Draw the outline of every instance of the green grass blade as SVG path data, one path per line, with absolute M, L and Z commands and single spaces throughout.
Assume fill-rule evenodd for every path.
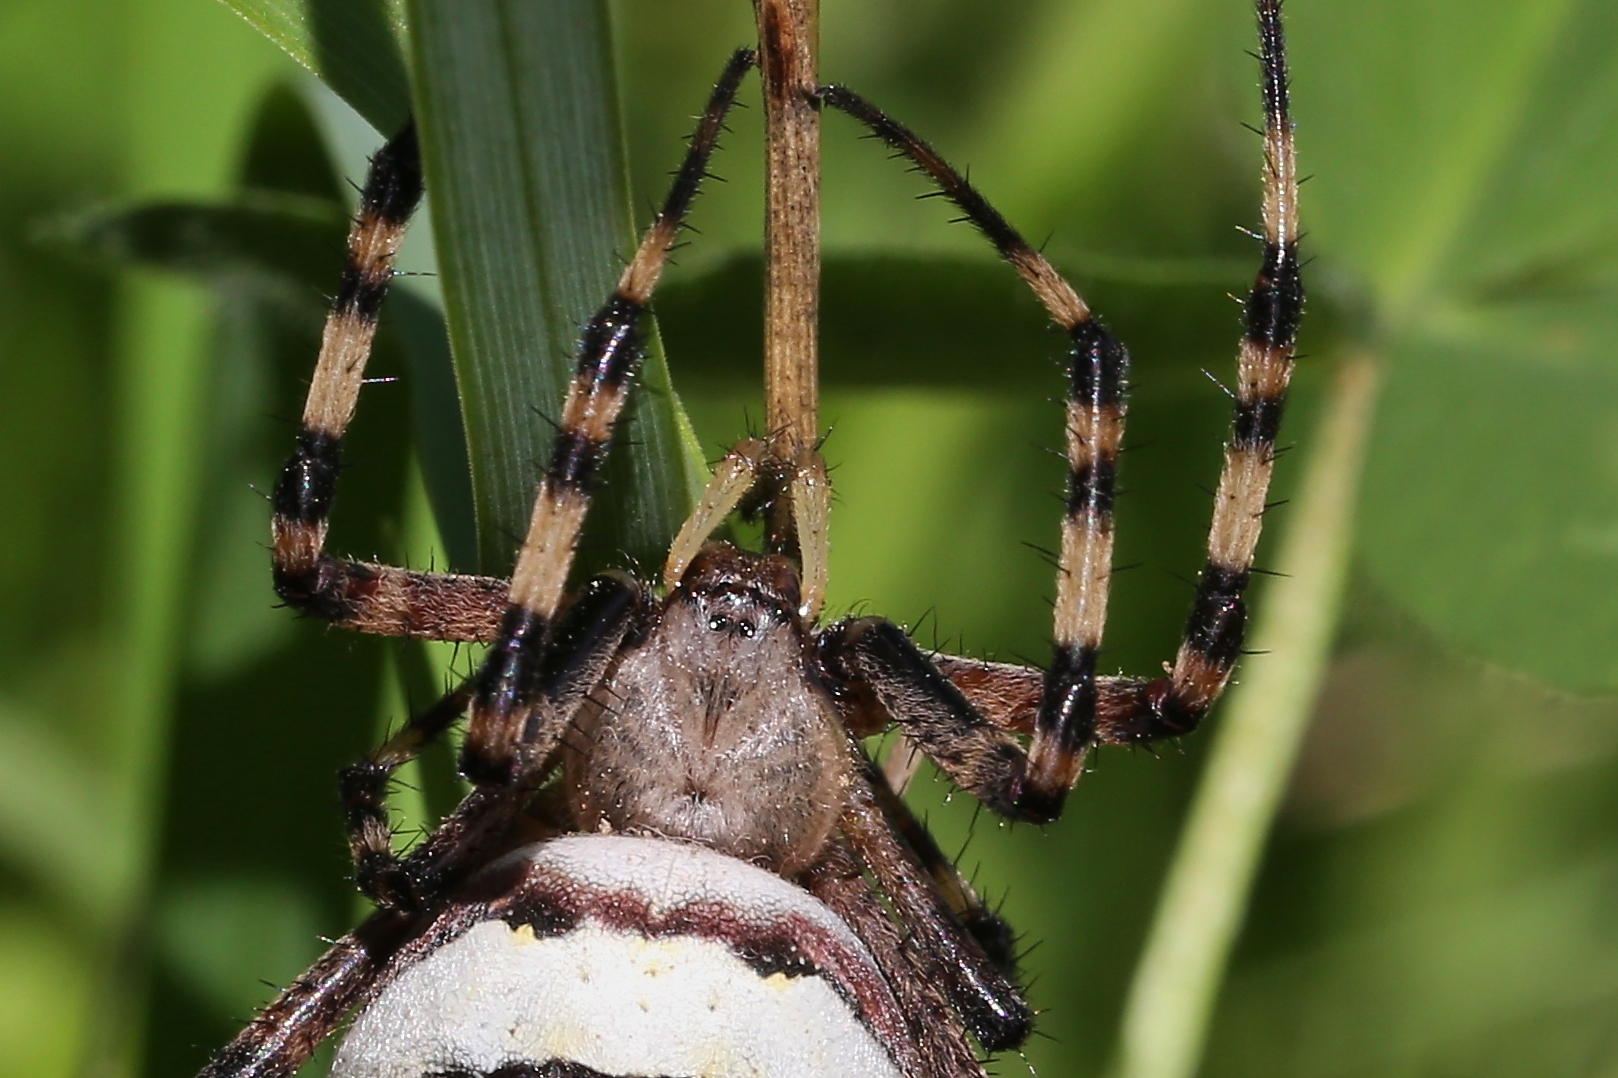
M 1265 589 L 1253 643 L 1257 654 L 1244 661 L 1241 683 L 1232 691 L 1175 856 L 1125 1010 L 1120 1041 L 1122 1078 L 1192 1078 L 1198 1067 L 1211 1013 L 1274 815 L 1289 778 L 1330 657 L 1348 566 L 1360 474 L 1374 413 L 1378 372 L 1367 359 L 1351 359 L 1341 367 L 1278 559 L 1280 578 Z
M 54 218 L 38 231 L 41 239 L 96 258 L 122 265 L 145 265 L 217 280 L 219 275 L 235 273 L 274 278 L 281 277 L 300 286 L 329 287 L 341 268 L 346 216 L 340 206 L 327 200 L 253 191 L 227 203 L 149 202 L 103 206 Z
M 467 444 L 458 401 L 453 362 L 442 310 L 412 289 L 399 288 L 390 297 L 387 310 L 392 323 L 381 342 L 388 347 L 395 338 L 402 345 L 404 362 L 411 378 L 411 394 L 417 451 L 435 522 L 452 570 L 471 573 L 479 562 Z
M 42 237 L 68 250 L 121 265 L 141 265 L 191 275 L 212 286 L 242 288 L 294 318 L 313 324 L 319 313 L 319 296 L 332 290 L 340 272 L 347 217 L 341 206 L 329 200 L 250 190 L 225 203 L 158 202 L 108 206 L 57 217 L 40 230 Z M 469 571 L 476 565 L 477 553 L 467 451 L 443 313 L 433 302 L 411 289 L 399 288 L 391 294 L 377 348 L 382 354 L 400 348 L 409 377 L 417 438 L 426 485 L 452 569 Z
M 612 291 L 622 260 L 634 244 L 618 118 L 606 6 L 597 0 L 531 5 L 494 0 L 414 0 L 411 6 L 418 85 L 417 99 L 446 305 L 470 453 L 482 571 L 508 572 L 526 528 L 538 471 L 548 457 L 551 427 L 560 412 L 579 328 Z M 692 468 L 677 403 L 655 348 L 630 420 L 631 446 L 620 445 L 609 478 L 609 500 L 621 508 L 620 527 L 588 544 L 584 562 L 599 565 L 602 553 L 623 549 L 643 564 L 654 564 L 686 511 Z
M 224 0 L 232 9 L 301 64 L 317 74 L 379 130 L 387 134 L 397 130 L 410 113 L 410 91 L 402 43 L 406 35 L 402 5 L 395 0 Z

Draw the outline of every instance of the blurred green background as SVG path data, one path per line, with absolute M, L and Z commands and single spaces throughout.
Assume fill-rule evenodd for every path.
M 1267 848 L 1209 1033 L 1203 1075 L 1618 1075 L 1618 7 L 1600 0 L 1292 0 L 1288 8 L 1312 293 L 1277 498 L 1292 497 L 1333 367 L 1351 357 L 1383 373 L 1341 609 L 1309 732 Z M 342 846 L 335 771 L 470 656 L 327 631 L 273 608 L 264 545 L 267 489 L 290 443 L 319 328 L 320 293 L 334 288 L 349 186 L 379 138 L 312 76 L 216 0 L 0 0 L 0 1076 L 187 1074 L 360 913 Z M 822 72 L 860 89 L 935 141 L 1067 272 L 1133 349 L 1135 380 L 1107 667 L 1148 675 L 1172 652 L 1200 561 L 1228 403 L 1202 371 L 1227 381 L 1255 247 L 1259 142 L 1250 12 L 1242 0 L 824 0 Z M 619 0 L 610 7 L 611 47 L 575 48 L 544 12 L 586 24 L 603 10 L 584 0 L 243 0 L 238 6 L 306 55 L 367 116 L 398 120 L 407 62 L 441 119 L 487 74 L 459 18 L 514 40 L 511 103 L 556 101 L 595 78 L 592 133 L 561 124 L 555 145 L 526 138 L 535 175 L 563 160 L 561 226 L 500 211 L 492 134 L 440 124 L 434 214 L 443 276 L 410 278 L 383 337 L 349 450 L 333 545 L 343 553 L 497 569 L 544 424 L 501 436 L 498 385 L 525 332 L 565 343 L 659 196 L 692 116 L 730 49 L 753 38 L 744 0 Z M 966 227 L 839 116 L 825 122 L 825 422 L 838 498 L 830 611 L 874 610 L 916 627 L 925 642 L 1009 660 L 1047 653 L 1050 571 L 1035 548 L 1055 543 L 1060 339 Z M 924 776 L 912 796 L 1035 948 L 1025 959 L 1044 1016 L 1027 1058 L 1046 1077 L 1101 1074 L 1111 1065 L 1126 990 L 1210 738 L 1095 758 L 1065 818 L 1044 831 L 995 824 Z M 657 307 L 674 383 L 689 412 L 701 457 L 759 422 L 759 109 L 739 113 Z M 690 480 L 673 399 L 653 373 L 623 472 L 586 557 L 649 561 Z M 438 756 L 405 790 L 400 811 L 416 823 L 455 794 Z M 532 311 L 517 256 L 476 273 L 476 242 L 538 250 Z M 459 378 L 493 389 L 456 407 L 444 343 L 444 295 Z M 616 72 L 632 202 L 624 201 L 611 101 Z M 436 31 L 398 53 L 395 36 L 427 21 Z M 424 220 L 407 263 L 430 271 Z

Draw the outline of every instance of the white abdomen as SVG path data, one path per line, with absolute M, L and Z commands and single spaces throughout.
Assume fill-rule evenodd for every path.
M 604 1075 L 721 1078 L 898 1078 L 899 1073 L 884 1045 L 902 1021 L 870 955 L 849 929 L 813 897 L 783 878 L 701 847 L 624 836 L 571 836 L 519 851 L 484 872 L 520 877 L 514 903 L 489 902 L 493 914 L 398 971 L 354 1023 L 333 1066 L 333 1078 L 417 1078 L 437 1074 L 489 1075 L 504 1068 L 558 1062 L 580 1065 Z M 511 912 L 537 905 L 568 914 L 537 929 Z

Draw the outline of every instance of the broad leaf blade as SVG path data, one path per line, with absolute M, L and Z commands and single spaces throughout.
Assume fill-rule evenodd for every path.
M 447 309 L 467 432 L 477 510 L 481 568 L 486 572 L 508 572 L 526 529 L 537 476 L 549 454 L 552 421 L 559 416 L 579 329 L 610 293 L 633 236 L 618 123 L 606 7 L 596 0 L 534 5 L 498 0 L 414 0 L 411 6 L 418 77 L 418 104 Z M 583 559 L 594 566 L 621 548 L 643 564 L 655 564 L 687 509 L 692 469 L 676 400 L 655 347 L 629 420 L 632 446 L 619 445 L 609 477 L 610 499 L 622 511 L 613 535 L 600 537 Z
M 1612 466 L 1618 427 L 1618 373 L 1607 354 L 1562 366 L 1556 346 L 1530 350 L 1503 333 L 1497 341 L 1406 338 L 1396 344 L 1366 498 L 1375 511 L 1363 526 L 1367 564 L 1389 593 L 1455 646 L 1566 689 L 1598 693 L 1618 687 L 1618 603 L 1618 478 Z M 1610 310 L 1571 311 L 1564 326 L 1537 313 L 1518 312 L 1520 333 L 1575 336 L 1599 325 L 1618 333 Z
M 1611 615 L 1618 579 L 1618 474 L 1607 464 L 1618 419 L 1618 353 L 1610 314 L 1618 295 L 1618 78 L 1618 12 L 1600 3 L 1510 4 L 1497 0 L 1459 24 L 1424 8 L 1391 5 L 1370 23 L 1398 25 L 1398 34 L 1360 35 L 1354 28 L 1366 13 L 1299 9 L 1300 38 L 1333 42 L 1330 52 L 1305 54 L 1314 93 L 1300 92 L 1300 137 L 1307 166 L 1320 177 L 1306 192 L 1319 249 L 1362 283 L 1391 371 L 1367 478 L 1362 554 L 1385 591 L 1448 641 L 1473 654 L 1573 691 L 1618 689 L 1618 619 Z
M 1303 203 L 1316 249 L 1362 274 L 1382 307 L 1383 320 L 1418 317 L 1433 291 L 1445 288 L 1445 261 L 1460 238 L 1477 225 L 1481 199 L 1505 158 L 1546 62 L 1557 63 L 1558 33 L 1570 5 L 1566 2 L 1525 4 L 1512 0 L 1479 0 L 1462 18 L 1447 4 L 1372 0 L 1366 5 L 1298 7 L 1289 23 L 1300 46 L 1294 53 L 1299 150 L 1305 171 L 1315 175 L 1303 192 Z

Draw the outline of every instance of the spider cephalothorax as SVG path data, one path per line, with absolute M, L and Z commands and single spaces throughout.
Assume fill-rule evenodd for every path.
M 849 781 L 849 756 L 836 707 L 815 675 L 812 636 L 796 610 L 801 603 L 796 568 L 783 556 L 751 554 L 718 542 L 704 548 L 660 607 L 642 639 L 621 657 L 596 696 L 586 703 L 563 751 L 572 820 L 579 829 L 658 834 L 691 841 L 791 876 L 814 864 L 834 831 Z
M 880 616 L 819 622 L 826 589 L 829 485 L 814 437 L 747 439 L 728 452 L 670 550 L 659 587 L 619 573 L 569 585 L 573 555 L 598 474 L 641 357 L 640 321 L 754 52 L 736 52 L 715 89 L 665 204 L 609 299 L 584 329 L 572 384 L 512 579 L 454 576 L 341 560 L 324 549 L 341 448 L 402 231 L 422 192 L 415 132 L 408 128 L 374 158 L 296 446 L 273 496 L 276 589 L 296 609 L 356 630 L 490 644 L 477 672 L 342 778 L 359 886 L 379 907 L 213 1060 L 208 1076 L 289 1075 L 350 1011 L 359 1013 L 338 1065 L 345 1078 L 888 1074 L 925 1078 L 983 1075 L 977 1052 L 1016 1047 L 1034 1020 L 1017 983 L 1010 931 L 954 869 L 858 740 L 891 725 L 988 808 L 1014 820 L 1053 820 L 1094 745 L 1146 743 L 1192 730 L 1227 684 L 1245 634 L 1245 603 L 1304 293 L 1298 278 L 1296 187 L 1279 0 L 1258 0 L 1265 115 L 1263 263 L 1246 304 L 1233 421 L 1201 580 L 1176 661 L 1155 680 L 1097 674 L 1111 565 L 1115 476 L 1125 414 L 1128 354 L 1065 279 L 963 178 L 918 137 L 846 88 L 795 84 L 790 30 L 762 0 L 767 98 L 800 118 L 825 105 L 854 117 L 930 177 L 1026 281 L 1069 340 L 1066 453 L 1069 471 L 1058 566 L 1053 659 L 1047 670 L 930 654 Z M 393 770 L 467 711 L 471 714 L 460 766 L 475 788 L 410 854 L 395 854 L 384 799 Z M 762 554 L 710 538 L 739 509 L 768 518 Z M 799 402 L 798 426 L 814 430 L 812 384 L 769 395 Z M 790 206 L 771 214 L 772 233 L 796 220 Z

